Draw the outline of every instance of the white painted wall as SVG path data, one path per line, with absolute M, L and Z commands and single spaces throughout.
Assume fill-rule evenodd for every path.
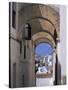
M 61 69 L 61 73 L 62 75 L 66 75 L 66 6 L 62 5 L 61 7 L 60 5 L 60 48 L 59 46 L 60 50 L 60 55 Z

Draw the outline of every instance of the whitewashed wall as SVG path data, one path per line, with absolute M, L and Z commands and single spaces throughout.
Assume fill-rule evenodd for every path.
M 66 6 L 62 6 L 64 5 L 60 6 L 60 48 L 59 46 L 60 50 L 60 55 L 61 69 L 61 73 L 62 75 L 66 75 Z

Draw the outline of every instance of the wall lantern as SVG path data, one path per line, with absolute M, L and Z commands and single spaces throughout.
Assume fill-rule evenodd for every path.
M 26 23 L 24 27 L 23 36 L 24 39 L 27 40 L 31 40 L 31 27 L 29 23 Z

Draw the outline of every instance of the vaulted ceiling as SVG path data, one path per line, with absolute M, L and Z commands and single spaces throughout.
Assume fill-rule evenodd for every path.
M 56 28 L 58 34 L 59 30 L 59 14 L 58 10 L 60 10 L 56 8 L 59 6 L 55 7 L 55 10 L 54 8 L 54 4 L 53 6 L 51 5 L 52 6 L 37 4 L 21 4 L 21 7 L 19 3 L 19 5 L 21 9 L 20 11 L 23 17 L 22 16 L 22 20 L 25 24 L 25 22 L 29 22 L 31 25 L 33 32 L 34 30 L 33 34 L 35 31 L 42 30 L 47 30 L 51 33 L 54 34 L 54 29 Z M 47 19 L 49 20 L 47 20 L 40 18 L 36 18 L 38 17 L 43 17 Z
M 36 4 L 21 4 L 21 7 L 20 5 L 19 3 L 20 8 L 19 11 L 19 22 L 21 22 L 19 26 L 20 28 L 22 25 L 22 23 L 24 27 L 24 24 L 28 22 L 31 26 L 31 32 L 32 36 L 37 33 L 42 32 L 46 32 L 46 34 L 40 34 L 42 35 L 41 39 L 43 36 L 43 38 L 47 37 L 48 39 L 52 41 L 53 45 L 54 44 L 54 40 L 51 38 L 49 37 L 54 36 L 54 31 L 56 30 L 58 37 L 60 32 L 60 31 L 59 27 L 60 29 L 59 22 L 60 18 L 59 13 L 59 7 L 58 6 L 54 8 L 54 4 L 53 6 L 51 5 Z

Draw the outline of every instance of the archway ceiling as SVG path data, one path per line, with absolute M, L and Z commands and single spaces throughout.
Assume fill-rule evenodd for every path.
M 51 21 L 54 25 L 57 31 L 57 34 L 59 34 L 59 19 L 60 21 L 59 16 L 59 12 L 58 12 L 52 8 L 50 7 L 52 6 L 38 4 L 31 4 L 33 5 L 28 5 L 25 7 L 23 7 L 22 12 L 24 18 L 25 19 L 21 21 L 23 21 L 30 22 L 32 29 L 32 31 L 36 33 L 38 30 L 47 30 L 53 35 L 54 34 L 54 30 L 55 30 L 51 23 L 44 19 L 41 19 L 39 18 L 37 19 L 38 18 L 34 19 L 31 18 L 38 17 L 42 17 L 46 18 Z M 32 34 L 33 36 L 33 33 Z
M 41 11 L 41 16 L 48 18 L 51 22 L 52 20 L 53 25 L 54 24 L 57 31 L 58 34 L 60 30 L 59 29 L 59 23 L 60 19 L 59 12 L 59 6 L 55 5 L 56 6 L 52 5 L 39 5 L 40 13 Z M 57 10 L 58 8 L 58 12 Z
M 41 38 L 37 39 L 35 42 L 34 40 L 35 46 L 36 46 L 41 43 L 48 43 L 53 49 L 54 47 L 53 43 L 48 39 L 46 38 Z
M 47 43 L 51 44 L 52 47 L 55 47 L 55 43 L 53 38 L 51 37 L 52 36 L 45 32 L 39 32 L 35 34 L 32 36 L 33 43 L 34 42 L 36 44 L 38 44 L 42 42 L 49 42 Z
M 53 36 L 54 34 L 54 30 L 56 29 L 52 26 L 53 25 L 46 20 L 40 19 L 36 19 L 34 20 L 33 20 L 29 22 L 31 25 L 32 35 L 40 31 L 44 31 L 43 30 L 48 32 L 52 34 Z
M 44 30 L 50 32 L 53 36 L 54 34 L 54 30 L 55 30 L 52 24 L 46 20 L 44 19 L 39 18 L 33 19 L 31 18 L 38 17 L 42 17 L 46 18 L 51 21 L 54 25 L 57 31 L 58 36 L 59 34 L 59 12 L 57 13 L 54 9 L 47 5 L 33 4 L 31 5 L 27 5 L 20 10 L 19 12 L 21 15 L 20 19 L 21 18 L 20 20 L 22 21 L 18 21 L 24 24 L 27 22 L 29 22 L 31 25 L 32 30 L 31 28 L 32 32 L 32 36 L 33 35 L 36 33 Z

